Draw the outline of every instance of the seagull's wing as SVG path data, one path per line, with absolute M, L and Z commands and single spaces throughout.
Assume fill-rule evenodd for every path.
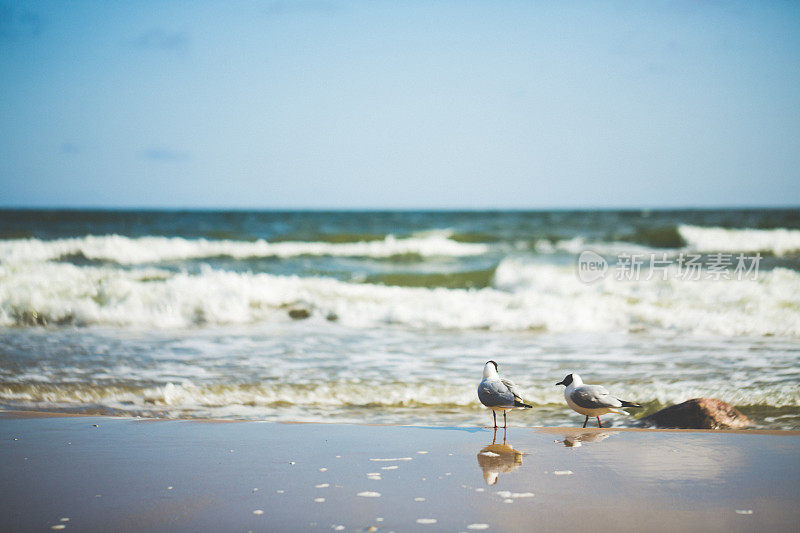
M 501 380 L 491 379 L 483 379 L 478 388 L 478 395 L 480 400 L 485 406 L 490 407 L 513 406 L 515 401 L 515 396 Z
M 502 384 L 506 386 L 509 392 L 517 399 L 522 400 L 521 395 L 520 397 L 521 392 L 512 381 L 507 379 L 501 378 Z
M 576 388 L 571 394 L 570 397 L 573 402 L 580 407 L 588 409 L 609 408 L 617 408 L 622 407 L 621 401 L 611 396 L 607 390 L 603 387 L 598 385 L 584 385 Z

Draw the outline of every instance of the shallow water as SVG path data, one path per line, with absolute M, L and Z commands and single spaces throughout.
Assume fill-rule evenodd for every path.
M 0 488 L 5 496 L 0 502 L 5 528 L 16 531 L 43 531 L 67 517 L 67 530 L 92 531 L 302 530 L 387 531 L 528 531 L 534 523 L 537 531 L 581 531 L 588 520 L 626 531 L 793 531 L 800 516 L 796 502 L 800 483 L 800 433 L 765 434 L 753 431 L 652 431 L 561 428 L 497 430 L 440 426 L 433 428 L 335 424 L 207 423 L 176 421 L 143 421 L 89 417 L 26 418 L 0 415 L 7 438 L 0 440 Z
M 6 407 L 65 410 L 101 414 L 128 414 L 163 417 L 197 417 L 297 421 L 375 422 L 420 425 L 480 425 L 490 423 L 491 417 L 476 401 L 476 389 L 483 363 L 488 359 L 500 361 L 502 373 L 514 380 L 536 408 L 508 414 L 511 425 L 577 425 L 583 418 L 565 408 L 562 390 L 554 384 L 570 372 L 581 370 L 588 381 L 603 383 L 618 396 L 644 404 L 637 417 L 691 397 L 712 396 L 731 403 L 756 420 L 759 427 L 790 429 L 800 427 L 798 375 L 800 348 L 794 340 L 722 338 L 687 339 L 682 336 L 606 333 L 558 334 L 420 331 L 395 328 L 348 329 L 334 324 L 307 321 L 256 327 L 209 328 L 186 331 L 122 331 L 104 328 L 25 329 L 4 332 L 2 401 Z M 628 427 L 636 422 L 634 418 L 611 416 L 606 423 Z
M 412 213 L 0 212 L 0 286 L 0 403 L 3 407 L 171 417 L 391 423 L 460 426 L 490 423 L 491 416 L 477 403 L 476 389 L 485 360 L 498 360 L 502 374 L 516 381 L 535 409 L 509 414 L 511 425 L 576 425 L 583 417 L 566 409 L 558 382 L 569 372 L 579 372 L 587 383 L 602 383 L 615 394 L 643 405 L 636 417 L 693 397 L 714 396 L 735 405 L 763 428 L 800 429 L 800 216 L 796 210 L 777 211 Z M 657 254 L 669 267 L 637 280 L 618 279 L 620 254 Z M 587 284 L 578 278 L 578 256 L 589 248 L 609 263 L 606 277 Z M 683 254 L 700 256 L 699 279 L 683 279 L 677 259 Z M 760 256 L 759 269 L 740 279 L 734 274 L 736 255 Z M 731 254 L 727 269 L 714 273 L 715 252 Z M 609 416 L 606 424 L 635 425 L 635 418 Z

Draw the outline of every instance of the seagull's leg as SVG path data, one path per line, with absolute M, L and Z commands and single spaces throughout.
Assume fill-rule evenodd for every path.
M 496 439 L 497 427 L 494 428 L 493 440 L 492 445 L 494 445 L 496 441 Z
M 589 417 L 587 414 L 584 422 L 583 427 L 584 428 L 586 428 L 587 422 L 588 424 Z
M 496 413 L 493 409 L 492 411 L 494 423 L 494 428 L 496 429 L 498 428 L 496 418 Z
M 503 413 L 504 417 L 504 429 L 508 428 L 507 427 L 506 412 L 505 409 Z
M 599 416 L 597 416 L 598 426 L 600 428 L 602 428 L 603 427 L 600 420 Z

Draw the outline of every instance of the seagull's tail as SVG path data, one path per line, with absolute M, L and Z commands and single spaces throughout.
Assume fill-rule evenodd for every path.
M 620 400 L 622 407 L 627 407 L 640 408 L 641 406 L 640 404 L 623 400 Z
M 524 403 L 517 400 L 515 400 L 514 405 L 514 407 L 525 408 L 532 408 L 532 405 L 529 405 Z

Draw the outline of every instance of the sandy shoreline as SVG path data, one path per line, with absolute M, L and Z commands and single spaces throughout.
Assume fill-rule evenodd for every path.
M 2 471 L 0 509 L 5 531 L 42 531 L 58 525 L 74 531 L 330 531 L 474 531 L 577 530 L 592 522 L 617 530 L 765 531 L 794 528 L 800 518 L 797 502 L 800 488 L 800 432 L 642 430 L 510 427 L 505 435 L 486 428 L 450 428 L 325 424 L 289 424 L 248 422 L 219 424 L 190 421 L 150 421 L 122 418 L 50 415 L 45 413 L 0 413 Z

